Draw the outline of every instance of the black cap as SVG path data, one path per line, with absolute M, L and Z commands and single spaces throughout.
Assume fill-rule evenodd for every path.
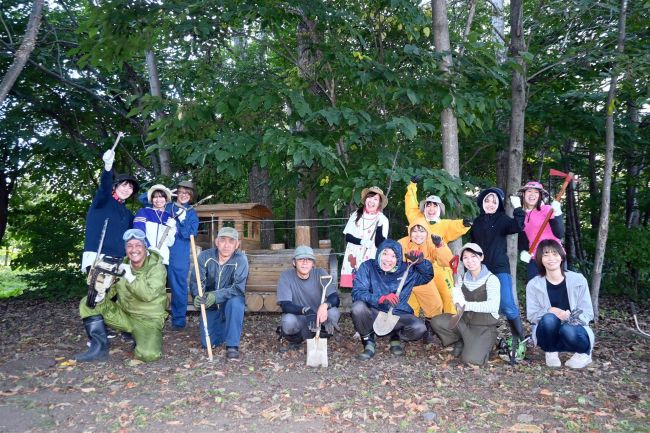
M 133 195 L 134 195 L 138 192 L 139 188 L 139 184 L 137 180 L 134 176 L 127 174 L 116 174 L 114 177 L 113 185 L 115 186 L 120 184 L 126 181 L 131 183 L 133 187 Z

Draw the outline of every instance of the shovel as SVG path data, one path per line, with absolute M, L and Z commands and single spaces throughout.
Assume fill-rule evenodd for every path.
M 327 342 L 326 338 L 321 339 L 320 336 L 321 327 L 318 323 L 315 337 L 307 340 L 307 351 L 306 366 L 315 367 L 321 366 L 328 367 Z M 323 289 L 320 306 L 324 303 L 327 289 L 332 281 L 332 276 L 320 276 L 320 284 Z M 326 285 L 323 281 L 327 281 Z
M 391 306 L 388 312 L 380 311 L 377 316 L 373 324 L 373 330 L 377 336 L 384 336 L 391 332 L 394 328 L 399 320 L 399 316 L 393 314 L 393 306 Z M 409 270 L 414 264 L 418 263 L 422 260 L 423 256 L 421 255 L 413 261 L 409 262 L 407 268 L 402 277 L 397 290 L 396 295 L 398 298 L 407 278 Z

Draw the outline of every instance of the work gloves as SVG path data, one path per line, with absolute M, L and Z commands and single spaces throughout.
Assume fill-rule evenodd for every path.
M 432 241 L 436 248 L 438 248 L 442 246 L 442 237 L 438 236 L 439 235 L 432 234 L 431 237 Z
M 128 283 L 132 283 L 135 281 L 136 277 L 132 272 L 132 270 L 130 264 L 124 263 L 123 263 L 119 265 L 119 270 L 125 273 L 121 276 L 126 279 Z
M 462 219 L 463 225 L 465 227 L 471 227 L 473 223 L 473 222 L 472 218 L 468 217 L 466 217 Z
M 467 302 L 460 287 L 456 286 L 452 288 L 452 299 L 454 304 L 458 304 L 459 306 L 464 308 Z
M 520 259 L 522 262 L 529 263 L 532 258 L 532 255 L 526 250 L 524 250 L 520 252 Z
M 215 304 L 216 300 L 216 298 L 214 292 L 210 291 L 211 292 L 205 292 L 202 296 L 198 296 L 194 297 L 194 304 L 195 308 L 199 309 L 201 304 L 205 305 L 205 308 L 208 308 Z
M 177 213 L 176 213 L 178 221 L 182 223 L 186 219 L 187 213 L 184 209 L 179 209 Z
M 423 176 L 421 175 L 415 175 L 411 177 L 411 182 L 416 183 L 416 184 L 420 182 L 423 178 Z
M 406 259 L 414 264 L 416 264 L 422 261 L 423 257 L 423 256 L 422 252 L 414 250 L 412 250 L 406 254 Z
M 513 195 L 510 196 L 510 201 L 514 209 L 523 207 L 522 206 L 521 201 L 521 198 L 517 196 Z
M 553 210 L 553 216 L 556 217 L 562 215 L 561 205 L 559 201 L 555 200 L 550 205 Z
M 114 161 L 115 153 L 113 150 L 109 149 L 104 153 L 102 158 L 104 162 L 104 167 L 106 171 L 111 171 L 112 167 Z
M 167 226 L 171 229 L 175 229 L 176 227 L 176 220 L 173 218 L 168 218 L 166 222 L 166 226 Z
M 382 295 L 379 299 L 379 304 L 389 303 L 393 306 L 397 305 L 399 301 L 399 299 L 395 293 L 390 293 L 386 295 Z

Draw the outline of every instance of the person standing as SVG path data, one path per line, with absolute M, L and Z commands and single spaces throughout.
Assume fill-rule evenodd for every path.
M 474 221 L 470 233 L 471 240 L 479 246 L 484 253 L 484 263 L 488 270 L 498 278 L 500 285 L 500 301 L 499 312 L 506 316 L 513 336 L 523 341 L 525 337 L 519 309 L 515 302 L 512 290 L 512 279 L 510 271 L 510 265 L 507 253 L 507 236 L 522 232 L 524 225 L 524 212 L 519 198 L 515 196 L 510 196 L 514 209 L 512 218 L 506 215 L 504 201 L 505 195 L 501 189 L 493 187 L 480 191 L 476 201 L 481 213 Z
M 114 175 L 112 168 L 115 155 L 114 151 L 109 149 L 103 155 L 104 166 L 101 176 L 99 186 L 86 215 L 85 239 L 81 267 L 82 272 L 87 273 L 95 261 L 98 251 L 102 231 L 105 221 L 108 220 L 102 248 L 101 255 L 115 258 L 118 263 L 125 254 L 122 234 L 133 225 L 133 214 L 126 206 L 126 201 L 139 190 L 139 183 L 133 176 L 126 174 Z
M 411 183 L 408 185 L 404 200 L 405 212 L 409 225 L 413 224 L 417 219 L 424 219 L 429 223 L 428 231 L 430 235 L 439 236 L 445 244 L 455 241 L 470 230 L 472 218 L 454 219 L 443 219 L 445 212 L 445 206 L 437 195 L 430 195 L 418 202 L 417 194 L 418 188 L 417 184 L 422 180 L 422 176 L 416 175 L 411 178 Z M 442 300 L 443 312 L 455 314 L 455 308 L 451 298 L 451 291 L 454 285 L 453 272 L 448 262 L 433 261 L 434 271 L 434 283 Z
M 194 268 L 191 269 L 191 288 L 195 307 L 199 309 L 201 304 L 205 305 L 206 310 L 207 326 L 212 346 L 215 347 L 225 343 L 226 349 L 226 358 L 230 360 L 236 360 L 240 358 L 239 348 L 243 326 L 245 305 L 245 288 L 249 270 L 248 260 L 245 254 L 239 250 L 240 243 L 238 231 L 231 227 L 221 227 L 215 239 L 215 247 L 202 251 L 198 257 L 199 276 L 203 290 L 203 296 L 199 297 Z M 199 326 L 201 342 L 202 346 L 207 347 L 207 342 L 202 317 Z
M 320 268 L 315 268 L 315 257 L 312 247 L 301 245 L 295 249 L 292 264 L 294 269 L 289 269 L 282 272 L 277 283 L 277 302 L 282 311 L 281 326 L 282 335 L 286 338 L 289 343 L 288 350 L 299 349 L 306 338 L 313 338 L 314 334 L 312 330 L 322 326 L 325 333 L 321 332 L 321 337 L 333 334 L 333 329 L 338 326 L 340 315 L 338 308 L 340 302 L 335 284 L 331 284 L 326 288 L 325 301 L 321 304 L 322 292 L 321 277 L 329 277 L 327 270 Z
M 159 251 L 165 265 L 169 265 L 169 248 L 175 243 L 176 229 L 176 220 L 165 209 L 167 203 L 171 202 L 171 192 L 165 185 L 157 184 L 149 188 L 147 195 L 147 199 L 151 206 L 140 209 L 136 214 L 133 223 L 133 227 L 141 230 L 146 233 L 146 240 L 149 248 L 153 248 Z
M 540 233 L 538 243 L 543 240 L 548 239 L 552 239 L 561 244 L 561 239 L 564 237 L 565 229 L 560 202 L 555 200 L 549 205 L 545 203 L 549 196 L 548 192 L 544 189 L 541 183 L 534 181 L 529 181 L 518 191 L 518 195 L 522 200 L 523 208 L 525 212 L 525 224 L 523 233 L 519 235 L 519 248 L 521 251 L 520 257 L 522 261 L 527 262 L 527 282 L 538 275 L 540 270 L 536 264 L 536 260 L 532 259 L 535 255 L 537 247 L 531 252 L 528 251 L 538 234 Z M 545 219 L 550 212 L 551 217 L 541 233 L 540 230 Z
M 187 302 L 188 296 L 188 277 L 190 266 L 190 236 L 196 236 L 198 232 L 199 221 L 196 211 L 189 205 L 194 201 L 195 191 L 193 183 L 189 181 L 181 181 L 177 186 L 176 201 L 166 205 L 165 210 L 169 215 L 173 215 L 177 219 L 175 240 L 170 249 L 168 272 L 168 279 L 171 290 L 171 330 L 178 330 L 184 329 L 186 325 Z
M 431 325 L 434 331 L 438 335 L 445 346 L 454 345 L 452 355 L 461 357 L 463 362 L 482 366 L 486 364 L 491 350 L 494 346 L 497 339 L 497 329 L 499 313 L 500 295 L 499 280 L 488 269 L 483 263 L 485 257 L 480 246 L 474 243 L 467 243 L 460 249 L 460 257 L 466 270 L 459 287 L 454 287 L 453 294 L 454 303 L 459 305 L 464 311 L 455 329 L 450 329 L 451 314 L 445 313 L 431 319 Z
M 375 257 L 378 246 L 388 237 L 389 223 L 382 211 L 388 204 L 388 199 L 380 188 L 374 186 L 361 191 L 361 205 L 350 217 L 343 231 L 347 242 L 342 265 L 340 286 L 345 287 L 353 287 L 354 274 L 361 264 L 365 261 Z
M 566 255 L 558 240 L 547 239 L 540 242 L 535 254 L 535 260 L 540 271 L 539 275 L 529 281 L 526 288 L 526 300 L 527 318 L 533 325 L 532 334 L 533 342 L 545 352 L 546 366 L 559 368 L 562 364 L 558 352 L 574 352 L 573 356 L 564 363 L 568 368 L 579 369 L 591 364 L 595 337 L 593 330 L 588 326 L 594 315 L 588 284 L 583 274 L 564 270 Z

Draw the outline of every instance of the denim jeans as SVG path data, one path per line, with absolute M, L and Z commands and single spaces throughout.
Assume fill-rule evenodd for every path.
M 537 326 L 536 331 L 537 345 L 546 352 L 566 352 L 589 353 L 590 349 L 590 342 L 588 333 L 582 326 L 576 325 L 562 324 L 560 319 L 552 313 L 547 313 L 542 317 Z
M 520 317 L 519 309 L 514 300 L 512 289 L 512 276 L 508 273 L 499 273 L 494 275 L 498 278 L 500 285 L 500 300 L 499 313 L 504 315 L 509 321 Z
M 225 345 L 231 347 L 239 347 L 243 325 L 245 305 L 244 297 L 239 296 L 235 296 L 220 304 L 218 309 L 206 309 L 207 325 L 212 347 L 219 346 L 225 342 Z M 200 337 L 203 347 L 207 347 L 202 317 L 199 324 Z

